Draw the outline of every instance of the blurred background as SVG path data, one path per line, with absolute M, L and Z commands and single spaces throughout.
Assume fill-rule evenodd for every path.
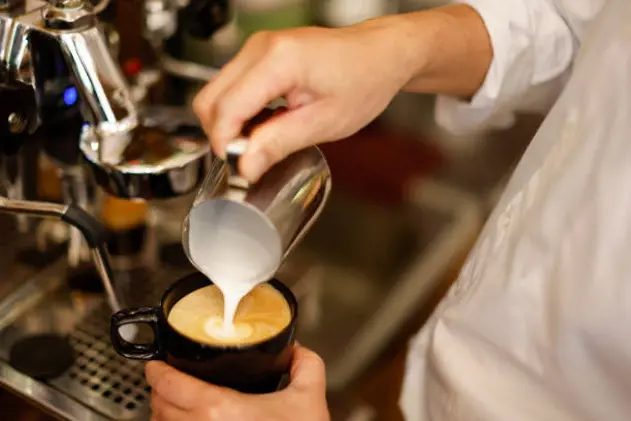
M 333 172 L 333 192 L 325 211 L 308 236 L 283 267 L 278 277 L 293 288 L 301 303 L 299 341 L 319 353 L 326 361 L 332 417 L 335 421 L 402 420 L 397 404 L 409 339 L 418 331 L 455 278 L 511 172 L 540 123 L 539 117 L 523 115 L 510 130 L 467 137 L 452 136 L 436 126 L 433 117 L 434 97 L 401 93 L 379 119 L 352 138 L 322 147 Z M 55 221 L 36 222 L 19 217 L 0 215 L 2 263 L 0 270 L 0 382 L 1 418 L 13 421 L 63 419 L 144 419 L 147 395 L 138 364 L 117 371 L 113 366 L 127 367 L 108 348 L 106 337 L 90 334 L 104 329 L 107 318 L 99 307 L 102 297 L 89 253 L 77 232 Z M 440 0 L 232 0 L 228 24 L 208 38 L 177 32 L 157 48 L 154 40 L 173 18 L 155 0 L 112 1 L 116 8 L 105 21 L 122 70 L 141 101 L 161 101 L 186 108 L 203 82 L 204 70 L 226 64 L 250 35 L 258 31 L 307 25 L 344 26 L 382 15 L 424 9 L 448 3 Z M 24 162 L 6 158 L 5 168 L 28 166 L 22 173 L 24 196 L 61 203 L 79 203 L 102 221 L 108 231 L 108 243 L 119 289 L 135 301 L 153 305 L 162 288 L 190 269 L 180 247 L 180 224 L 192 200 L 192 194 L 151 201 L 126 200 L 107 194 L 84 175 L 79 164 L 41 147 L 41 140 L 24 153 Z M 72 418 L 49 400 L 52 395 L 33 393 L 38 381 L 16 374 L 10 350 L 25 333 L 52 330 L 70 335 L 78 360 L 58 378 L 43 381 L 59 400 L 68 399 L 85 407 L 84 418 Z M 5 174 L 5 195 L 16 194 L 12 174 Z M 54 312 L 43 303 L 57 302 Z M 192 72 L 203 77 L 185 77 Z

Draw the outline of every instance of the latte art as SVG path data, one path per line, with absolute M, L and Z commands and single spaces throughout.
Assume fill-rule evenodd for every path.
M 214 338 L 233 341 L 245 340 L 253 335 L 253 327 L 247 324 L 241 323 L 225 324 L 221 317 L 210 317 L 205 324 L 204 330 L 207 335 Z
M 223 316 L 224 302 L 221 292 L 217 286 L 213 285 L 202 288 L 187 295 L 175 304 L 168 316 L 168 322 L 175 330 L 191 339 L 201 343 L 218 346 L 240 346 L 260 343 L 275 336 L 291 323 L 291 310 L 283 295 L 269 284 L 260 284 L 242 299 L 237 309 L 233 324 L 224 324 Z

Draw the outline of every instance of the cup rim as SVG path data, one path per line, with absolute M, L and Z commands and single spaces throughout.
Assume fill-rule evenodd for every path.
M 161 316 L 168 328 L 172 330 L 182 337 L 197 345 L 210 349 L 221 351 L 247 351 L 267 344 L 274 341 L 278 338 L 285 335 L 295 328 L 298 315 L 298 301 L 291 289 L 275 277 L 267 281 L 263 282 L 269 284 L 275 289 L 280 292 L 288 303 L 291 313 L 291 318 L 287 326 L 281 330 L 275 335 L 263 341 L 251 344 L 235 345 L 215 345 L 197 341 L 185 335 L 168 323 L 168 315 L 165 308 L 167 298 L 176 291 L 177 287 L 189 280 L 196 277 L 203 278 L 210 285 L 214 285 L 214 282 L 198 270 L 182 277 L 175 282 L 163 293 L 159 306 Z M 185 293 L 188 294 L 196 290 L 196 288 Z

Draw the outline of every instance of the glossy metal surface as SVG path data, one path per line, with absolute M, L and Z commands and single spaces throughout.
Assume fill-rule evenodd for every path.
M 58 219 L 64 218 L 67 214 L 69 206 L 60 204 L 34 201 L 12 200 L 0 196 L 0 212 L 4 213 L 19 214 L 37 217 L 50 217 Z M 109 304 L 113 311 L 117 311 L 122 308 L 114 289 L 113 276 L 106 249 L 102 245 L 92 248 L 93 259 L 99 273 L 102 282 L 105 289 Z
M 3 310 L 9 306 L 17 310 L 10 312 L 0 312 L 0 384 L 39 406 L 64 419 L 76 421 L 107 420 L 148 420 L 148 389 L 143 377 L 143 364 L 129 362 L 117 356 L 109 345 L 109 318 L 111 312 L 100 296 L 83 295 L 71 292 L 65 284 L 64 266 L 57 264 L 23 284 L 1 303 Z M 72 367 L 61 376 L 45 381 L 38 381 L 18 372 L 8 364 L 8 355 L 13 344 L 21 338 L 34 334 L 52 332 L 67 336 L 76 354 L 76 360 Z
M 5 189 L 8 199 L 21 200 L 25 199 L 24 194 L 24 157 L 20 153 L 12 156 L 8 156 L 4 155 L 0 156 L 0 185 Z M 25 233 L 28 228 L 28 223 L 26 215 L 17 214 L 16 217 L 18 232 Z
M 234 212 L 235 218 L 244 218 L 234 226 L 251 227 L 266 225 L 273 227 L 273 235 L 280 240 L 282 260 L 289 254 L 307 233 L 322 211 L 331 190 L 331 173 L 325 157 L 316 146 L 296 152 L 271 168 L 257 183 L 250 185 L 238 174 L 236 163 L 243 150 L 234 145 L 246 145 L 245 141 L 240 143 L 235 141 L 227 150 L 228 158 L 225 162 L 218 159 L 213 160 L 206 179 L 195 200 L 193 207 L 217 199 L 230 202 L 234 206 L 240 206 L 254 210 L 254 212 Z M 184 249 L 190 257 L 190 213 L 184 223 L 182 236 Z M 256 238 L 264 244 L 272 245 L 276 242 L 276 238 Z M 266 229 L 258 231 L 267 236 L 271 232 Z M 253 218 L 262 219 L 263 223 L 253 222 Z M 235 221 L 223 221 L 231 224 Z
M 206 172 L 206 157 L 209 147 L 200 129 L 194 134 L 175 134 L 171 131 L 177 123 L 195 127 L 198 123 L 181 109 L 144 110 L 140 117 L 129 89 L 113 56 L 101 24 L 96 20 L 96 13 L 106 2 L 102 1 L 95 9 L 88 0 L 56 0 L 49 3 L 38 0 L 25 2 L 25 8 L 0 9 L 0 64 L 4 69 L 2 83 L 30 86 L 43 98 L 48 77 L 51 68 L 67 67 L 77 88 L 83 117 L 88 123 L 82 135 L 81 149 L 91 165 L 98 183 L 112 194 L 126 198 L 166 198 L 186 194 L 198 186 Z M 161 18 L 156 22 L 148 22 L 148 36 L 156 36 L 160 39 L 173 32 L 163 14 L 172 15 L 179 9 L 193 7 L 188 1 L 174 2 L 146 1 L 146 19 Z M 206 68 L 194 67 L 185 70 L 186 64 L 166 57 L 166 67 L 183 76 L 207 80 L 213 75 Z M 194 7 L 218 5 L 213 1 L 203 1 Z M 37 54 L 50 49 L 59 50 L 59 54 Z M 159 130 L 166 132 L 161 138 L 154 133 Z M 153 133 L 149 142 L 147 132 Z M 198 17 L 189 10 L 188 15 Z
M 97 25 L 75 32 L 56 34 L 66 58 L 66 62 L 75 76 L 82 100 L 89 112 L 86 119 L 92 123 L 95 129 L 102 137 L 102 159 L 107 159 L 107 151 L 117 146 L 108 144 L 117 140 L 116 134 L 129 132 L 137 123 L 137 113 L 135 107 L 130 98 L 129 91 L 117 64 L 113 59 L 103 34 Z
M 196 118 L 187 110 L 168 107 L 154 107 L 143 110 L 141 114 L 141 124 L 124 139 L 119 139 L 116 149 L 109 149 L 107 161 L 99 159 L 99 136 L 89 127 L 85 128 L 81 138 L 80 148 L 90 164 L 98 184 L 110 193 L 120 197 L 149 199 L 181 196 L 194 190 L 202 181 L 208 165 L 210 146 Z
M 128 420 L 143 421 L 149 420 L 149 399 L 150 391 L 144 379 L 144 363 L 127 360 L 117 355 L 109 342 L 109 321 L 112 313 L 103 296 L 69 290 L 66 280 L 66 267 L 62 259 L 37 274 L 16 279 L 11 293 L 0 297 L 0 385 L 65 420 L 80 421 Z M 18 372 L 8 364 L 8 354 L 13 344 L 19 339 L 32 334 L 52 332 L 67 336 L 78 358 L 69 370 L 57 378 L 45 381 L 38 381 Z M 155 305 L 163 291 L 175 280 L 190 272 L 189 266 L 182 268 L 165 268 L 148 282 L 138 282 L 125 298 L 128 305 L 135 306 Z M 141 342 L 150 339 L 149 332 L 140 332 L 137 340 Z M 0 265 L 7 266 L 0 255 Z M 0 238 L 0 247 L 5 243 Z M 11 279 L 1 279 L 5 283 Z M 0 230 L 3 222 L 0 217 Z
M 68 208 L 68 206 L 60 204 L 54 203 L 19 200 L 13 200 L 0 196 L 0 212 L 6 213 L 21 214 L 37 217 L 50 217 L 59 219 L 63 217 Z
M 91 203 L 88 192 L 88 181 L 83 167 L 79 165 L 64 165 L 63 163 L 57 162 L 59 169 L 63 202 L 67 204 L 73 204 L 85 210 L 90 210 Z M 69 233 L 68 248 L 68 262 L 71 267 L 77 267 L 81 262 L 89 259 L 89 250 L 85 242 L 81 233 L 78 229 L 71 229 Z
M 99 247 L 92 249 L 92 253 L 94 262 L 101 279 L 102 279 L 109 305 L 112 311 L 119 311 L 122 307 L 114 289 L 113 282 L 114 277 L 110 266 L 108 253 L 104 247 Z
M 162 68 L 166 73 L 196 82 L 205 83 L 213 79 L 217 76 L 219 69 L 213 68 L 189 61 L 179 60 L 172 57 L 165 53 L 160 56 L 160 61 Z
M 106 41 L 93 14 L 92 8 L 88 2 L 75 2 L 75 7 L 70 7 L 34 0 L 27 2 L 24 10 L 18 12 L 9 10 L 0 13 L 0 55 L 3 67 L 8 71 L 8 75 L 16 80 L 30 84 L 36 89 L 40 75 L 50 63 L 33 64 L 33 48 L 38 48 L 38 36 L 54 41 L 64 56 L 66 64 L 74 76 L 85 107 L 85 117 L 100 132 L 109 134 L 124 132 L 135 126 L 137 117 L 135 107 L 131 100 L 123 77 L 107 46 Z M 56 23 L 63 24 L 73 29 L 54 29 L 49 26 Z
M 23 397 L 29 401 L 33 402 L 47 411 L 54 413 L 62 419 L 76 421 L 107 421 L 112 419 L 104 416 L 83 405 L 72 398 L 61 393 L 55 388 L 47 384 L 39 382 L 15 370 L 7 363 L 0 360 L 0 385 L 5 388 Z

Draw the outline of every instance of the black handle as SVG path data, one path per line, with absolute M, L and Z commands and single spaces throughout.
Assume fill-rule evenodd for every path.
M 103 247 L 106 239 L 106 231 L 103 225 L 97 219 L 81 208 L 73 204 L 69 206 L 61 218 L 65 222 L 77 228 L 83 235 L 89 247 L 93 249 Z
M 144 307 L 146 308 L 128 309 L 122 310 L 118 312 L 111 317 L 110 335 L 112 344 L 117 353 L 126 358 L 138 360 L 153 360 L 162 359 L 162 338 L 159 323 L 160 309 L 155 307 Z M 132 343 L 124 339 L 120 334 L 119 328 L 129 324 L 147 324 L 152 328 L 154 335 L 153 343 L 139 344 Z

